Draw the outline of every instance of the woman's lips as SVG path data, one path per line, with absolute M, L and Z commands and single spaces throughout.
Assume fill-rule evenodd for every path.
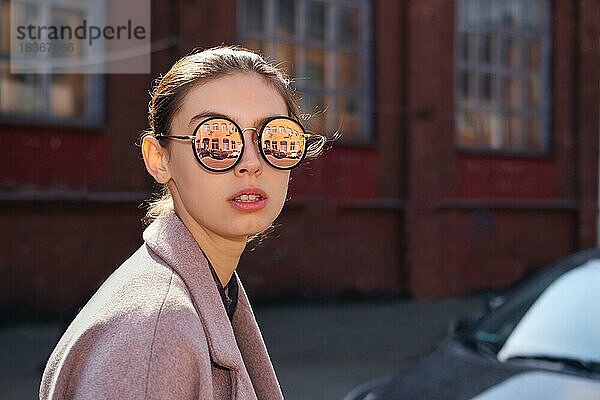
M 230 198 L 229 203 L 236 209 L 242 211 L 258 211 L 266 206 L 267 197 L 265 193 L 261 189 L 248 187 L 239 191 L 234 195 Z
M 261 198 L 254 201 L 249 201 L 229 200 L 229 203 L 236 209 L 242 211 L 246 211 L 250 212 L 253 211 L 257 211 L 265 207 L 267 199 Z

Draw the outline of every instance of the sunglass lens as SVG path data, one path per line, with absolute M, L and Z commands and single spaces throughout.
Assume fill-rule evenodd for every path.
M 203 122 L 196 130 L 195 150 L 199 160 L 206 168 L 216 171 L 224 171 L 232 167 L 236 162 L 242 151 L 243 144 L 241 134 L 235 124 L 231 121 L 221 118 L 213 118 Z
M 299 165 L 303 158 L 305 150 L 305 142 L 304 131 L 302 127 L 298 122 L 285 118 L 277 118 L 268 122 L 261 133 L 260 141 L 263 153 L 270 164 L 279 169 L 291 169 Z

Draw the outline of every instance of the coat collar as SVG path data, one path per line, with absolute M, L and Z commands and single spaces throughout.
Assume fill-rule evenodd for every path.
M 196 241 L 180 219 L 174 212 L 158 218 L 149 225 L 143 233 L 143 237 L 148 247 L 163 260 L 180 276 L 187 286 L 205 331 L 212 360 L 216 363 L 233 371 L 236 380 L 235 391 L 246 394 L 240 398 L 245 398 L 256 389 L 256 394 L 261 398 L 282 398 L 276 377 L 257 324 L 248 301 L 247 296 L 236 273 L 233 278 L 238 280 L 239 289 L 237 306 L 232 323 L 228 318 L 217 287 L 210 271 L 208 262 Z
M 238 295 L 238 304 L 233 317 L 233 327 L 239 348 L 243 356 L 247 370 L 253 383 L 257 395 L 259 399 L 283 399 L 283 395 L 265 345 L 244 289 L 236 274 L 236 279 L 238 279 L 239 290 Z M 248 326 L 256 326 L 256 329 L 247 329 Z

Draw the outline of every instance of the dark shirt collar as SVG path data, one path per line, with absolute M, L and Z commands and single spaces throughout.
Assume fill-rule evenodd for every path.
M 230 321 L 232 321 L 235 310 L 237 305 L 238 297 L 238 286 L 236 277 L 234 272 L 225 288 L 222 286 L 221 282 L 208 257 L 205 257 L 208 261 L 211 272 L 218 289 L 221 296 L 222 301 Z

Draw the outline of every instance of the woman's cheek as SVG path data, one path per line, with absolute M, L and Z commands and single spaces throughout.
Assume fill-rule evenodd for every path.
M 284 205 L 287 195 L 289 180 L 289 171 L 287 171 L 283 173 L 285 174 L 280 180 L 277 185 L 279 190 L 277 192 L 277 205 L 276 203 L 277 212 L 275 218 L 279 215 Z

